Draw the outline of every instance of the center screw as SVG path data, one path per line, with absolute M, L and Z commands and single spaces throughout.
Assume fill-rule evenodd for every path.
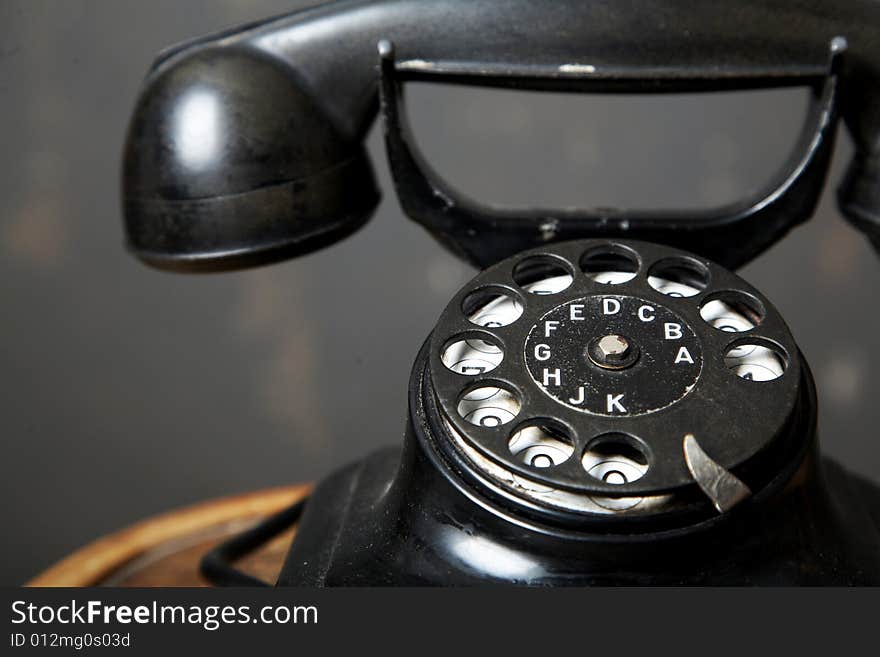
M 599 367 L 612 370 L 623 369 L 634 364 L 638 357 L 638 348 L 625 337 L 617 334 L 610 334 L 594 338 L 590 343 L 587 350 L 587 354 L 590 360 Z

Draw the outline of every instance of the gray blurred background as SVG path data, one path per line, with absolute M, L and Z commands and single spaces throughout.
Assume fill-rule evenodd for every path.
M 381 444 L 398 443 L 402 435 L 408 372 L 414 355 L 453 292 L 473 274 L 402 215 L 391 188 L 378 129 L 369 139 L 385 199 L 371 224 L 342 243 L 294 262 L 242 273 L 187 277 L 148 270 L 124 252 L 118 200 L 119 161 L 126 124 L 141 80 L 155 52 L 168 45 L 212 30 L 314 3 L 273 0 L 0 0 L 0 424 L 4 542 L 0 584 L 19 584 L 85 542 L 146 516 L 211 497 L 318 478 Z M 798 91 L 645 98 L 563 96 L 416 86 L 410 96 L 412 118 L 422 149 L 446 178 L 478 199 L 513 205 L 705 206 L 734 199 L 770 178 L 791 148 L 804 116 L 806 94 Z M 741 272 L 772 299 L 786 317 L 817 376 L 823 449 L 859 473 L 880 480 L 880 408 L 872 393 L 880 382 L 876 347 L 878 262 L 864 239 L 839 218 L 830 187 L 815 218 Z M 836 183 L 852 148 L 842 132 L 831 178 Z

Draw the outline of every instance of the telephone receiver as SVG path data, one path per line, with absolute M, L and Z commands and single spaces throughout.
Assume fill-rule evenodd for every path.
M 857 148 L 837 195 L 842 213 L 880 249 L 880 4 L 868 0 L 711 3 L 657 0 L 632 5 L 598 1 L 383 0 L 326 4 L 185 43 L 161 53 L 146 78 L 131 121 L 123 162 L 123 205 L 128 246 L 139 259 L 160 269 L 210 271 L 260 265 L 305 254 L 342 239 L 366 223 L 380 199 L 363 140 L 378 112 L 382 114 L 389 164 L 402 209 L 452 253 L 482 270 L 451 299 L 414 361 L 403 448 L 384 449 L 337 471 L 319 483 L 309 499 L 211 551 L 201 569 L 216 584 L 259 584 L 229 563 L 297 521 L 297 533 L 277 582 L 282 585 L 880 584 L 880 489 L 822 457 L 818 449 L 816 393 L 812 375 L 788 327 L 769 299 L 733 272 L 812 216 L 827 174 L 839 116 L 844 118 Z M 810 107 L 800 137 L 781 171 L 757 193 L 728 205 L 704 210 L 499 208 L 462 195 L 439 176 L 416 148 L 403 103 L 406 83 L 416 81 L 544 91 L 651 94 L 802 86 L 810 89 Z
M 838 116 L 843 116 L 857 149 L 837 195 L 842 213 L 880 249 L 880 4 L 867 0 L 696 4 L 683 1 L 653 0 L 634 7 L 576 0 L 537 3 L 526 0 L 382 0 L 331 3 L 183 43 L 160 54 L 147 76 L 132 119 L 125 148 L 122 192 L 128 246 L 140 259 L 156 267 L 178 270 L 223 270 L 271 262 L 313 251 L 350 235 L 369 219 L 381 196 L 363 142 L 381 104 L 390 164 L 403 210 L 454 253 L 480 268 L 526 248 L 581 237 L 636 237 L 687 249 L 736 268 L 758 255 L 814 211 L 827 172 Z M 758 193 L 728 206 L 702 211 L 532 209 L 521 211 L 489 207 L 460 194 L 434 173 L 415 147 L 406 117 L 402 91 L 409 80 L 544 91 L 638 93 L 692 92 L 798 86 L 811 88 L 811 108 L 796 147 L 779 174 Z

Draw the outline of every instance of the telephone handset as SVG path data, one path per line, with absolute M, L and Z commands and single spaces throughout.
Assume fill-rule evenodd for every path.
M 132 119 L 124 157 L 123 198 L 128 245 L 139 258 L 161 268 L 202 271 L 262 264 L 312 251 L 352 233 L 368 219 L 380 198 L 362 141 L 377 111 L 382 114 L 392 175 L 403 210 L 458 256 L 484 269 L 448 305 L 414 363 L 404 448 L 384 450 L 330 476 L 317 487 L 306 508 L 278 584 L 375 584 L 880 583 L 880 490 L 819 457 L 815 434 L 816 400 L 812 377 L 790 331 L 769 300 L 732 272 L 812 215 L 826 175 L 839 115 L 846 120 L 857 151 L 838 195 L 842 212 L 880 248 L 880 5 L 872 2 L 749 2 L 709 5 L 657 0 L 633 8 L 604 2 L 382 0 L 333 3 L 190 42 L 162 53 L 150 71 Z M 812 90 L 810 111 L 797 146 L 780 174 L 757 194 L 725 207 L 703 211 L 498 209 L 463 196 L 438 177 L 413 144 L 402 98 L 408 81 L 435 81 L 536 90 L 649 93 L 807 85 Z M 224 573 L 223 561 L 251 543 L 244 538 L 206 558 L 206 573 Z M 298 508 L 269 524 L 273 529 L 300 515 Z
M 279 259 L 318 248 L 353 232 L 369 218 L 380 196 L 362 142 L 376 114 L 381 87 L 389 129 L 389 155 L 404 210 L 457 253 L 481 267 L 537 244 L 588 236 L 641 237 L 686 248 L 733 267 L 743 264 L 812 213 L 824 179 L 839 109 L 849 128 L 857 150 L 839 195 L 842 212 L 876 243 L 880 234 L 880 8 L 871 0 L 694 4 L 683 0 L 656 0 L 631 7 L 577 0 L 537 3 L 526 0 L 381 0 L 332 3 L 184 44 L 161 53 L 149 74 L 131 123 L 124 163 L 123 194 L 129 246 L 140 258 L 159 267 L 181 269 L 222 269 Z M 543 90 L 646 93 L 805 85 L 815 89 L 812 109 L 796 150 L 780 175 L 756 196 L 707 213 L 621 210 L 504 212 L 461 197 L 425 168 L 408 138 L 398 92 L 406 80 L 442 81 Z M 376 48 L 385 41 L 380 68 Z

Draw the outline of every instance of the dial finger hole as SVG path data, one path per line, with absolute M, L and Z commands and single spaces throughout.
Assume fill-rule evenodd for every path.
M 627 484 L 642 478 L 648 471 L 649 463 L 646 451 L 643 445 L 634 438 L 625 434 L 615 433 L 608 433 L 593 439 L 589 444 L 582 457 L 582 464 L 587 473 L 592 477 L 609 484 L 618 485 Z
M 462 310 L 465 315 L 472 323 L 489 328 L 495 328 L 509 325 L 516 321 L 523 313 L 523 304 L 509 292 L 496 288 L 487 288 L 473 292 L 466 297 L 462 304 Z
M 454 339 L 445 346 L 441 355 L 442 362 L 448 369 L 458 374 L 469 376 L 476 376 L 494 370 L 503 360 L 504 354 L 501 345 L 492 340 L 479 337 L 466 337 L 464 338 Z
M 513 278 L 516 284 L 532 294 L 541 295 L 548 295 L 555 294 L 564 290 L 572 284 L 573 278 L 571 270 L 561 259 L 547 256 L 534 256 L 525 259 L 516 266 L 513 273 Z
M 457 410 L 462 417 L 472 424 L 488 428 L 500 426 L 511 422 L 519 413 L 521 409 L 521 403 L 518 395 L 504 388 L 488 386 L 483 386 L 472 390 L 461 396 Z
M 509 441 L 508 446 L 511 453 L 523 463 L 535 468 L 547 468 L 559 465 L 567 460 L 572 454 L 574 450 L 574 443 L 568 433 L 560 426 L 547 422 L 535 422 L 524 426 L 514 432 Z
M 708 287 L 709 277 L 708 269 L 697 260 L 681 257 L 675 257 L 662 260 L 651 267 L 648 273 L 648 282 L 655 290 L 671 297 L 693 297 Z
M 751 381 L 771 381 L 777 379 L 783 375 L 787 368 L 787 359 L 782 351 L 772 345 L 744 342 L 736 344 L 727 350 L 724 359 L 726 367 L 741 378 Z
M 501 348 L 485 340 L 475 339 L 470 339 L 466 341 L 467 347 L 472 350 L 483 354 L 496 356 L 503 353 L 502 352 Z
M 610 244 L 593 248 L 584 253 L 580 260 L 580 268 L 587 277 L 601 284 L 616 285 L 632 280 L 636 275 L 639 269 L 639 261 L 635 253 L 624 246 Z
M 759 300 L 742 292 L 733 291 L 713 295 L 701 306 L 700 313 L 703 319 L 711 326 L 719 330 L 727 332 L 743 332 L 748 331 L 760 325 L 766 315 L 763 306 Z

